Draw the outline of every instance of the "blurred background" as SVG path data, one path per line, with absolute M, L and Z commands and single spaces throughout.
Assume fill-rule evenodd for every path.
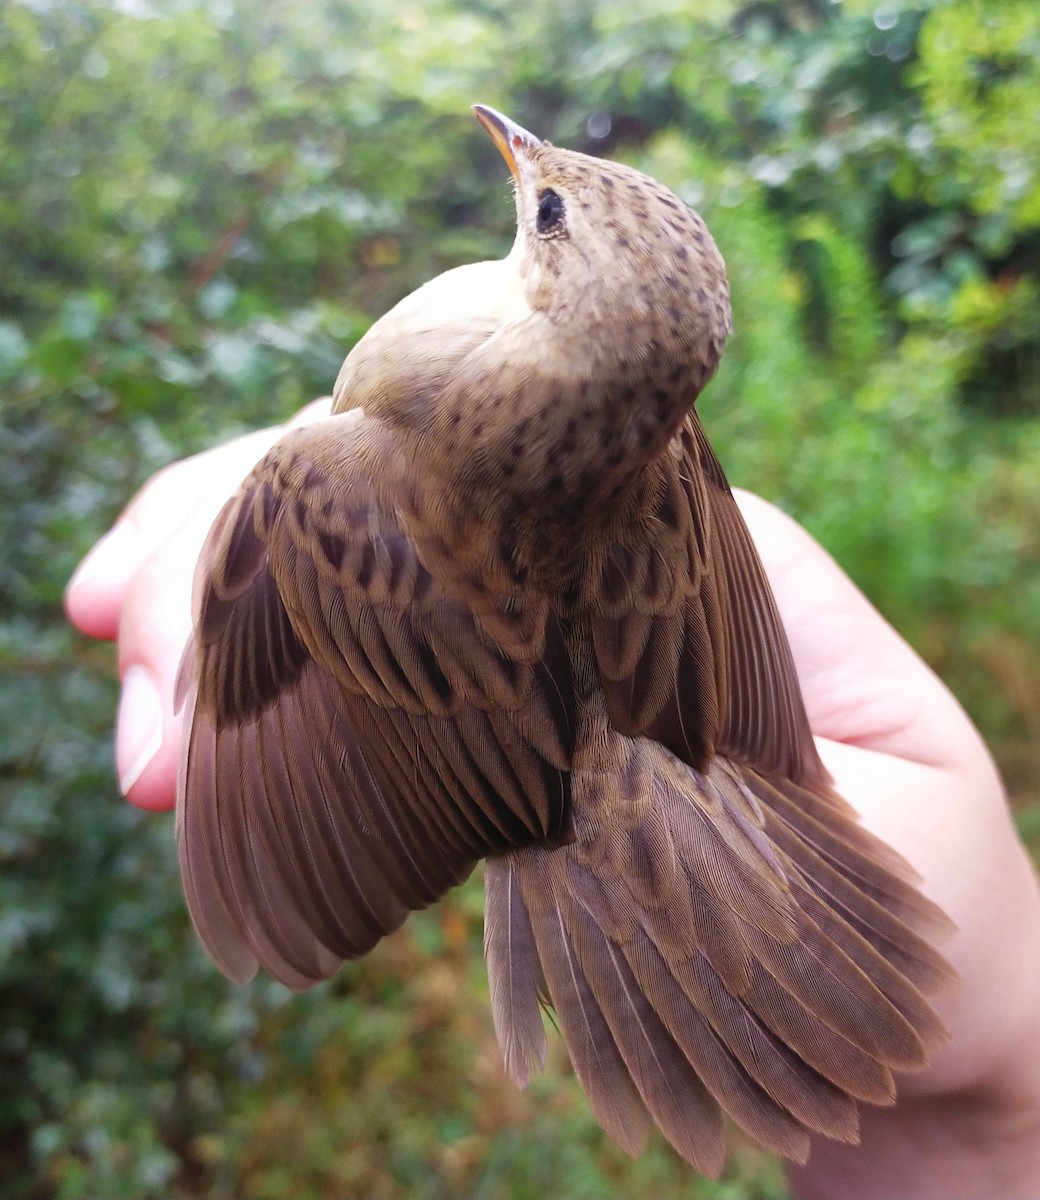
M 506 252 L 514 225 L 507 172 L 467 106 L 483 100 L 557 143 L 630 161 L 667 182 L 704 213 L 730 265 L 737 327 L 721 371 L 700 402 L 710 435 L 733 480 L 773 498 L 812 530 L 951 686 L 983 730 L 1001 765 L 1024 838 L 1040 848 L 1040 13 L 1036 0 L 524 0 L 296 0 L 1 0 L 0 28 L 0 1189 L 7 1198 L 338 1200 L 650 1197 L 777 1200 L 786 1194 L 776 1163 L 742 1150 L 718 1185 L 695 1180 L 659 1141 L 634 1164 L 599 1134 L 555 1043 L 547 1075 L 521 1096 L 504 1080 L 486 1003 L 478 879 L 312 995 L 295 999 L 269 981 L 234 990 L 205 962 L 188 928 L 175 871 L 171 819 L 134 811 L 119 799 L 112 775 L 113 654 L 69 630 L 59 607 L 67 575 L 137 486 L 162 464 L 328 393 L 343 355 L 380 312 L 436 271 Z

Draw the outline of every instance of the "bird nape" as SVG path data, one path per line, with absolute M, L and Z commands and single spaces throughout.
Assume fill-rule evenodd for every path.
M 294 990 L 328 977 L 463 879 L 485 858 L 485 946 L 494 1022 L 509 1074 L 522 1086 L 545 1060 L 542 1009 L 551 1007 L 596 1119 L 627 1152 L 638 1153 L 654 1124 L 689 1163 L 710 1176 L 723 1168 L 726 1117 L 769 1150 L 804 1161 L 814 1134 L 855 1142 L 859 1103 L 892 1104 L 895 1073 L 922 1067 L 946 1035 L 930 1001 L 954 979 L 934 944 L 950 923 L 917 889 L 909 865 L 861 826 L 833 789 L 814 746 L 786 640 L 763 570 L 693 404 L 718 364 L 731 323 L 725 265 L 702 219 L 664 186 L 631 168 L 551 146 L 487 107 L 475 109 L 513 174 L 518 235 L 506 259 L 453 269 L 413 293 L 377 322 L 347 357 L 336 385 L 332 417 L 288 432 L 258 464 L 214 522 L 197 569 L 194 631 L 182 671 L 191 716 L 178 799 L 177 835 L 184 888 L 196 931 L 223 972 L 243 982 L 261 965 Z

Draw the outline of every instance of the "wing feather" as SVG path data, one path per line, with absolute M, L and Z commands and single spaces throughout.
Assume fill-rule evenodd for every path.
M 778 773 L 799 782 L 826 778 L 811 735 L 787 640 L 761 564 L 729 486 L 694 412 L 671 448 L 649 474 L 635 508 L 640 518 L 621 525 L 604 558 L 592 621 L 594 649 L 610 718 L 618 732 L 652 736 L 693 767 L 703 770 L 718 753 L 767 773 Z M 662 582 L 661 559 L 670 564 L 670 586 Z
M 412 909 L 430 903 L 463 879 L 480 858 L 540 840 L 566 841 L 570 824 L 569 768 L 574 736 L 574 704 L 569 659 L 547 603 L 522 590 L 498 591 L 430 571 L 393 498 L 396 459 L 383 464 L 385 478 L 378 487 L 364 421 L 351 416 L 297 430 L 275 446 L 217 518 L 201 560 L 196 585 L 196 630 L 179 686 L 191 693 L 192 713 L 179 797 L 178 837 L 186 894 L 197 929 L 219 965 L 236 980 L 249 977 L 258 961 L 290 987 L 301 988 L 332 973 L 340 961 L 365 952 Z

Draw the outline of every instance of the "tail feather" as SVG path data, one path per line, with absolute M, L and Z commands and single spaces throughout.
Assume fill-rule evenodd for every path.
M 629 777 L 649 780 L 643 796 L 608 796 L 575 788 L 575 841 L 560 848 L 532 847 L 488 863 L 487 954 L 496 1026 L 512 1076 L 523 1083 L 545 1054 L 537 998 L 544 993 L 555 1009 L 576 1070 L 600 1124 L 630 1154 L 640 1150 L 651 1120 L 685 1159 L 706 1175 L 718 1174 L 725 1157 L 723 1112 L 762 1146 L 804 1162 L 814 1133 L 852 1144 L 858 1140 L 858 1103 L 891 1104 L 896 1096 L 893 1072 L 920 1068 L 946 1035 L 928 997 L 946 990 L 955 976 L 927 939 L 948 926 L 938 909 L 914 890 L 909 866 L 854 822 L 847 806 L 818 783 L 810 790 L 785 780 L 763 778 L 719 761 L 702 777 L 648 743 L 632 743 L 631 755 L 659 755 L 649 772 L 630 767 Z
M 801 897 L 805 910 L 816 921 L 824 936 L 868 977 L 902 1018 L 902 1022 L 885 1028 L 882 1033 L 895 1036 L 879 1039 L 879 1052 L 888 1054 L 887 1060 L 894 1069 L 905 1070 L 921 1069 L 925 1066 L 931 1053 L 949 1039 L 942 1022 L 931 1003 L 916 986 L 836 913 L 806 889 Z M 905 1029 L 912 1031 L 912 1038 L 905 1038 Z M 904 1046 L 909 1055 L 904 1058 L 901 1053 Z
M 767 972 L 760 971 L 745 1004 L 720 991 L 709 979 L 696 994 L 707 1007 L 714 1000 L 710 1011 L 722 1014 L 716 1019 L 728 1021 L 722 1029 L 728 1045 L 752 1071 L 758 1070 L 754 1025 L 748 1023 L 752 1013 L 754 1024 L 761 1024 L 806 1065 L 849 1097 L 879 1105 L 891 1104 L 895 1098 L 895 1086 L 891 1071 L 887 1065 L 838 1033 L 800 1002 Z
M 807 919 L 802 930 L 802 938 L 792 944 L 781 944 L 760 934 L 757 930 L 748 930 L 749 943 L 761 966 L 805 1008 L 818 1016 L 823 1023 L 874 1057 L 898 1069 L 912 1069 L 923 1064 L 924 1048 L 913 1026 L 881 989 L 850 958 L 844 947 L 832 941 Z
M 645 1146 L 651 1124 L 648 1112 L 628 1064 L 623 1059 L 611 1028 L 582 968 L 568 932 L 562 912 L 554 904 L 534 906 L 525 891 L 535 935 L 541 967 L 575 1071 L 598 1121 L 619 1146 L 635 1157 Z
M 829 863 L 835 873 L 919 936 L 938 941 L 950 936 L 955 928 L 947 915 L 917 889 L 918 875 L 902 856 L 863 827 L 849 807 L 830 790 L 825 795 L 787 781 L 746 772 L 747 785 L 766 807 L 770 835 L 774 840 L 785 826 L 794 841 L 786 841 L 801 866 L 811 854 Z
M 781 819 L 770 822 L 774 842 L 789 856 L 797 859 L 803 877 L 822 905 L 838 914 L 908 980 L 928 994 L 943 994 L 955 984 L 956 977 L 946 960 L 923 935 L 941 936 L 949 931 L 946 916 L 923 897 L 908 883 L 894 879 L 889 882 L 889 904 L 893 899 L 892 892 L 909 893 L 898 905 L 903 917 L 879 901 L 799 838 L 797 833 Z
M 679 1049 L 663 1023 L 655 1005 L 639 985 L 622 950 L 606 936 L 600 923 L 574 896 L 564 880 L 553 879 L 552 905 L 535 907 L 533 918 L 535 936 L 552 998 L 556 1000 L 554 977 L 558 972 L 557 964 L 565 961 L 579 992 L 585 992 L 609 1034 L 610 1041 L 643 1107 L 676 1150 L 702 1173 L 714 1177 L 721 1171 L 726 1152 L 720 1113 L 688 1058 Z M 566 1035 L 566 1020 L 561 1012 L 561 1024 Z
M 539 983 L 543 995 L 545 991 L 529 914 L 519 890 L 515 865 L 510 858 L 494 857 L 487 860 L 484 873 L 485 901 L 485 947 L 493 1016 L 507 1071 L 518 1087 L 525 1088 L 533 1074 L 544 1066 L 547 1047 L 539 995 Z
M 672 970 L 650 938 L 643 935 L 633 947 L 628 958 L 639 985 L 653 1001 L 663 1023 L 716 1102 L 748 1134 L 766 1148 L 803 1163 L 809 1150 L 808 1128 L 848 1140 L 854 1138 L 857 1125 L 855 1108 L 837 1088 L 827 1093 L 816 1080 L 802 1078 L 807 1069 L 779 1043 L 754 1028 L 754 1017 L 720 988 L 717 997 L 721 1006 L 730 1009 L 723 1015 L 709 1004 L 691 1003 L 689 969 Z M 749 1053 L 738 1053 L 735 1045 Z

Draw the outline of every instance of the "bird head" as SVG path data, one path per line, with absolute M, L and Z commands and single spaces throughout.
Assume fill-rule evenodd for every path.
M 716 367 L 732 323 L 724 262 L 702 218 L 662 184 L 631 167 L 552 146 L 490 107 L 476 105 L 473 110 L 505 159 L 514 181 L 518 233 L 512 254 L 531 312 L 544 313 L 559 332 L 581 328 L 585 352 L 611 355 L 623 344 L 636 376 L 657 370 L 656 358 L 688 367 L 705 381 Z

